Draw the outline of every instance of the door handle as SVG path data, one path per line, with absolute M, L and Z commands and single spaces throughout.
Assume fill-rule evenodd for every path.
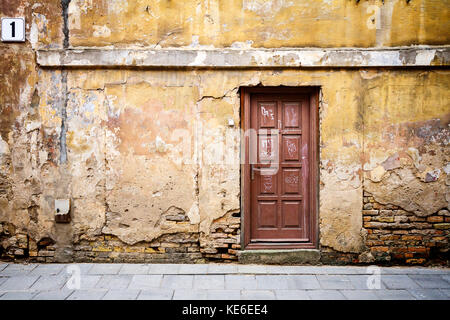
M 251 175 L 251 180 L 254 180 L 254 172 L 257 171 L 262 171 L 262 169 L 260 169 L 254 168 L 254 165 L 252 164 L 250 165 Z

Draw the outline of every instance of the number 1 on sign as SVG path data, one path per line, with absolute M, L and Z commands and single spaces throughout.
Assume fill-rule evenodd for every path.
M 15 38 L 15 22 L 11 22 L 10 24 L 12 28 L 12 37 Z

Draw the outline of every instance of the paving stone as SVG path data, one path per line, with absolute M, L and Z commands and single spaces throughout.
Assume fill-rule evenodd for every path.
M 388 290 L 382 289 L 384 290 L 378 290 L 374 291 L 375 293 L 380 299 L 385 300 L 415 300 L 415 297 L 406 290 Z
M 174 292 L 174 290 L 169 289 L 165 289 L 157 288 L 159 289 L 155 289 L 141 290 L 141 291 L 137 299 L 138 300 L 171 300 L 173 296 Z
M 0 263 L 0 274 L 1 272 L 1 271 L 7 267 L 8 265 L 8 263 Z
M 144 275 L 148 274 L 150 266 L 146 264 L 124 264 L 121 269 L 120 268 L 119 274 L 123 274 L 140 275 Z
M 339 275 L 358 274 L 365 274 L 369 272 L 367 268 L 367 267 L 345 266 L 325 266 L 321 267 L 316 267 L 315 270 L 315 274 L 328 275 Z
M 100 280 L 102 276 L 98 275 L 89 275 L 85 274 L 87 275 L 81 275 L 80 282 L 80 288 L 81 290 L 88 289 L 92 289 L 96 287 L 96 285 Z
M 416 299 L 421 300 L 448 300 L 449 298 L 445 293 L 437 289 L 410 289 L 408 290 Z
M 32 300 L 64 300 L 73 293 L 73 290 L 50 290 L 48 291 L 39 291 L 39 293 L 38 294 L 34 296 Z
M 413 275 L 422 274 L 449 274 L 450 272 L 450 268 L 441 268 L 413 267 L 382 267 L 381 270 L 382 270 L 382 274 L 395 274 L 404 275 L 415 274 Z
M 225 275 L 225 289 L 244 289 L 249 290 L 256 289 L 257 287 L 257 283 L 256 279 L 254 275 L 242 275 L 232 274 L 230 275 Z
M 31 288 L 33 290 L 55 290 L 62 289 L 69 278 L 68 276 L 40 276 L 38 280 L 35 282 Z
M 207 299 L 210 300 L 240 300 L 240 290 L 207 290 Z
M 275 294 L 273 291 L 269 290 L 241 290 L 241 299 L 244 300 L 274 300 L 275 298 Z
M 267 271 L 266 266 L 256 265 L 238 265 L 238 273 L 241 274 L 267 274 Z
M 176 264 L 151 264 L 149 270 L 148 274 L 178 274 L 179 268 L 180 270 L 180 265 Z
M 307 290 L 307 292 L 309 296 L 312 300 L 344 300 L 346 299 L 344 295 L 340 292 L 337 290 Z
M 7 282 L 5 281 L 9 278 L 5 277 L 0 277 L 0 288 L 1 286 L 4 282 Z
M 450 283 L 445 280 L 443 276 L 439 275 L 409 275 L 409 277 L 417 283 L 421 288 L 428 289 L 450 289 Z
M 207 273 L 210 274 L 225 274 L 238 273 L 238 266 L 233 264 L 209 264 L 208 267 Z
M 193 275 L 164 275 L 161 286 L 162 288 L 175 289 L 191 289 L 193 286 Z
M 112 289 L 114 290 L 110 290 L 103 296 L 102 300 L 136 300 L 139 294 L 139 290 L 120 290 Z
M 288 288 L 290 289 L 294 289 L 298 290 L 303 289 L 319 289 L 321 288 L 316 276 L 312 275 L 292 275 L 288 277 L 289 281 L 288 282 Z
M 368 285 L 368 280 L 370 281 L 369 285 L 375 285 L 379 284 L 379 288 L 373 288 L 376 289 L 385 289 L 386 287 L 381 281 L 381 276 L 380 274 L 379 282 L 376 284 L 371 282 L 371 279 L 368 278 L 372 275 L 346 275 L 347 279 L 349 280 L 352 285 L 354 289 L 367 290 L 372 290 Z
M 354 289 L 353 285 L 347 277 L 346 275 L 318 275 L 316 276 L 319 282 L 322 289 L 328 290 L 332 289 L 339 290 L 350 289 Z
M 308 295 L 306 290 L 275 290 L 276 299 L 281 300 L 310 300 L 310 298 Z
M 68 298 L 67 296 L 67 300 L 101 300 L 107 292 L 109 290 L 105 289 L 96 290 L 90 289 L 92 290 L 74 290 L 74 291 Z
M 28 289 L 38 280 L 39 276 L 12 276 L 14 277 L 9 277 L 0 287 L 0 291 L 22 290 L 26 290 Z
M 340 291 L 347 299 L 352 300 L 379 300 L 378 296 L 376 294 L 375 290 L 340 290 Z
M 443 279 L 449 283 L 450 283 L 450 274 L 443 274 L 445 275 L 441 275 Z
M 225 276 L 223 275 L 194 275 L 194 279 L 193 286 L 194 289 L 224 289 L 225 287 L 225 279 L 224 281 Z
M 8 264 L 7 267 L 0 271 L 0 275 L 3 276 L 22 276 L 29 275 L 27 274 L 39 265 L 36 264 Z
M 97 283 L 98 283 L 102 276 L 98 275 L 93 275 L 81 274 L 80 277 L 79 288 L 75 287 L 79 284 L 74 280 L 72 281 L 70 277 L 66 283 L 65 282 L 64 288 L 71 289 L 80 290 L 84 290 L 91 289 L 95 288 Z
M 289 287 L 289 277 L 285 275 L 257 275 L 255 276 L 257 283 L 257 289 L 288 289 Z
M 145 290 L 143 289 L 160 288 L 163 276 L 163 275 L 156 274 L 154 275 L 134 275 L 129 286 L 129 289 L 140 289 Z
M 2 295 L 0 296 L 0 300 L 30 300 L 39 292 L 35 291 L 24 291 L 16 292 L 12 291 L 10 292 L 6 292 Z
M 66 266 L 74 265 L 78 266 L 80 268 L 81 272 L 81 274 L 88 274 L 89 272 L 95 264 L 93 263 L 72 263 L 74 264 L 69 264 Z
M 98 282 L 95 287 L 98 288 L 109 289 L 113 290 L 114 289 L 120 290 L 118 289 L 127 289 L 131 281 L 132 277 L 131 275 L 105 275 L 101 277 L 101 278 Z
M 381 277 L 381 281 L 385 284 L 388 289 L 416 289 L 420 288 L 418 284 L 417 284 L 410 278 L 406 275 L 382 275 Z
M 122 266 L 122 264 L 94 264 L 91 269 L 87 272 L 90 274 L 109 275 L 117 275 L 119 272 Z
M 58 275 L 63 273 L 63 270 L 65 270 L 67 265 L 61 264 L 42 264 L 40 265 L 39 265 L 30 272 L 29 271 L 29 275 Z
M 208 268 L 208 264 L 182 264 L 184 265 L 180 265 L 179 268 L 178 273 L 181 274 L 207 274 Z
M 207 290 L 197 290 L 179 289 L 175 289 L 173 297 L 173 300 L 206 300 L 207 298 Z
M 440 291 L 446 295 L 450 298 L 450 289 L 441 289 L 438 291 Z

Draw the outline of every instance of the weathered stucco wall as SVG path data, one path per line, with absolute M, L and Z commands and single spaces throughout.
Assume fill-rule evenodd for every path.
M 240 244 L 240 108 L 239 86 L 320 86 L 320 153 L 319 218 L 320 246 L 325 262 L 337 262 L 338 257 L 351 257 L 345 261 L 362 262 L 383 261 L 375 254 L 389 245 L 373 243 L 373 234 L 382 234 L 389 228 L 403 228 L 407 222 L 394 219 L 368 220 L 363 211 L 379 209 L 369 208 L 371 200 L 379 206 L 392 206 L 391 216 L 403 209 L 417 223 L 431 215 L 439 227 L 421 225 L 441 239 L 440 252 L 448 252 L 450 155 L 448 150 L 450 113 L 449 102 L 450 73 L 445 67 L 425 68 L 336 68 L 310 69 L 288 68 L 155 68 L 49 68 L 36 65 L 36 50 L 88 47 L 167 47 L 206 48 L 358 47 L 448 44 L 448 1 L 359 1 L 314 1 L 308 2 L 243 0 L 223 2 L 215 1 L 131 1 L 31 1 L 2 1 L 1 16 L 26 16 L 28 42 L 24 44 L 0 44 L 3 59 L 0 64 L 4 80 L 0 85 L 0 254 L 5 258 L 35 258 L 41 261 L 203 261 L 207 259 L 235 260 Z M 58 225 L 54 220 L 54 199 L 72 199 L 71 223 Z M 379 7 L 380 28 L 367 27 L 376 11 Z M 413 234 L 421 226 L 410 224 L 405 230 Z
M 168 0 L 139 0 L 135 1 L 113 0 L 72 0 L 69 7 L 71 46 L 117 46 L 188 47 L 205 46 L 218 48 L 223 47 L 347 47 L 400 46 L 414 44 L 449 44 L 449 1 L 432 0 L 420 1 L 385 0 L 357 1 L 341 0 L 320 1 L 262 0 L 231 0 L 227 1 L 207 0 L 174 1 Z

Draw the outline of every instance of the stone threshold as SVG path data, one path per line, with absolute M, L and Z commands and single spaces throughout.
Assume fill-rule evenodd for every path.
M 265 249 L 263 250 L 243 250 L 238 253 L 238 259 L 239 263 L 246 264 L 273 264 L 292 265 L 311 264 L 315 265 L 320 263 L 320 251 L 316 249 Z
M 414 47 L 380 48 L 296 48 L 274 49 L 234 49 L 230 48 L 218 49 L 194 49 L 172 48 L 168 49 L 112 48 L 72 48 L 61 50 L 37 50 L 37 64 L 43 67 L 72 67 L 76 68 L 109 67 L 143 67 L 156 68 L 161 67 L 188 68 L 324 68 L 397 67 L 444 67 L 450 65 L 450 46 L 414 46 Z

